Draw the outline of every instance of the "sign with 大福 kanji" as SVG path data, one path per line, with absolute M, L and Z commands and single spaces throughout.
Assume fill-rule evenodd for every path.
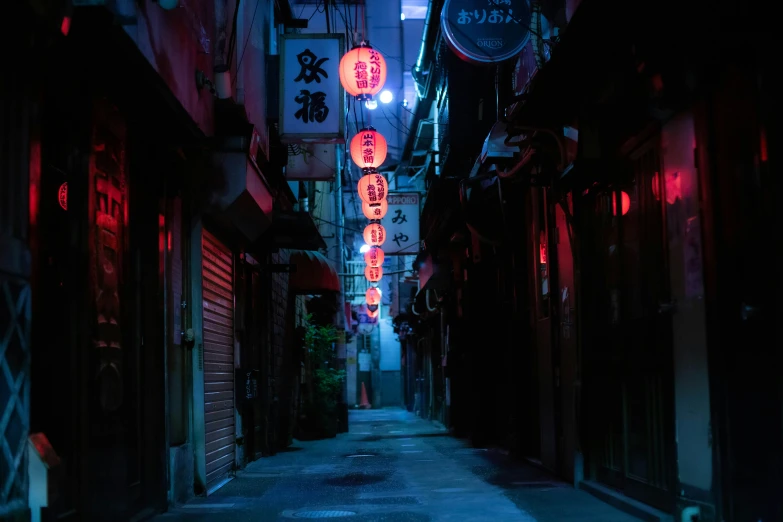
M 280 47 L 281 56 L 279 133 L 282 141 L 288 143 L 304 142 L 315 143 L 344 143 L 344 93 L 339 77 L 339 63 L 344 50 L 344 34 L 289 34 L 282 37 Z
M 420 195 L 415 192 L 400 192 L 396 193 L 389 193 L 387 199 L 389 210 L 381 222 L 386 231 L 386 241 L 382 248 L 385 255 L 414 255 L 418 253 L 419 239 Z

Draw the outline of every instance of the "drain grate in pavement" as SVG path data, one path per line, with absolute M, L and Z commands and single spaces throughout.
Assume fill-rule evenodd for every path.
M 295 518 L 312 519 L 334 518 L 355 516 L 357 513 L 352 511 L 332 510 L 322 510 L 318 511 L 306 511 L 296 512 L 291 515 Z

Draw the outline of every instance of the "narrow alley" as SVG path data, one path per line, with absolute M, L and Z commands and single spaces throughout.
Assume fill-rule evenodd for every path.
M 783 522 L 783 350 L 775 349 L 783 288 L 783 205 L 783 77 L 779 69 L 782 32 L 769 2 L 622 0 L 22 0 L 2 3 L 0 41 L 8 51 L 0 79 L 0 522 L 256 522 L 316 518 L 359 521 L 625 522 Z
M 155 519 L 160 522 L 228 522 L 331 518 L 355 521 L 418 521 L 631 522 L 636 519 L 532 466 L 511 463 L 504 452 L 472 448 L 435 425 L 401 409 L 390 408 L 381 410 L 355 410 L 350 412 L 350 431 L 333 439 L 296 443 L 272 459 L 260 459 L 250 464 L 230 482 L 210 496 L 196 499 Z

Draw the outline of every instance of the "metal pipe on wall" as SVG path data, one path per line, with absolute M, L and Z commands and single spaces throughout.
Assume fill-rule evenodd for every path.
M 337 271 L 339 275 L 345 273 L 344 262 L 344 218 L 343 205 L 342 182 L 343 168 L 342 170 L 344 152 L 340 147 L 336 147 L 336 162 L 337 160 L 334 190 L 335 222 L 335 233 L 337 240 Z M 345 313 L 344 309 L 345 297 L 345 277 L 341 276 L 339 296 L 338 327 L 344 329 L 345 325 Z

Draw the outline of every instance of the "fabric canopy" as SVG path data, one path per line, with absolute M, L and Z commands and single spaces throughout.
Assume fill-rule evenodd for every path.
M 318 294 L 328 292 L 340 292 L 340 281 L 336 270 L 329 260 L 317 251 L 299 250 L 292 250 L 290 256 L 289 263 L 295 266 L 295 270 L 290 275 L 289 290 L 297 294 Z

